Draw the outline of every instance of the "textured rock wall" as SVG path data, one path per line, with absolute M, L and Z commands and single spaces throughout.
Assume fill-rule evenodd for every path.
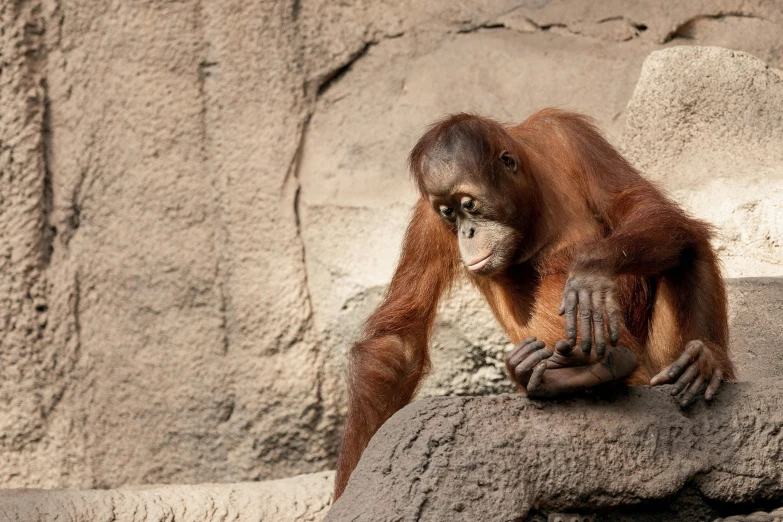
M 644 58 L 653 50 L 680 44 L 720 44 L 751 52 L 781 68 L 781 2 L 716 0 L 675 4 L 669 2 L 481 1 L 437 2 L 226 0 L 139 1 L 11 0 L 0 3 L 0 410 L 0 487 L 114 487 L 126 484 L 249 480 L 279 477 L 332 467 L 342 398 L 341 367 L 344 352 L 389 279 L 414 193 L 405 173 L 405 156 L 426 123 L 448 111 L 471 110 L 515 122 L 541 106 L 556 104 L 592 113 L 617 143 Z M 439 371 L 426 384 L 423 395 L 487 393 L 508 389 L 499 365 L 507 344 L 484 307 L 464 288 L 443 306 L 433 357 Z M 763 271 L 743 275 L 782 275 L 769 255 Z
M 65 1 L 8 1 L 2 4 L 2 226 L 2 347 L 0 481 L 5 486 L 102 486 L 135 483 L 250 479 L 280 476 L 324 466 L 332 452 L 328 429 L 322 430 L 317 344 L 305 338 L 312 317 L 295 206 L 298 185 L 295 169 L 301 133 L 320 83 L 362 46 L 367 14 L 348 7 L 331 13 L 325 2 L 300 8 L 298 2 L 91 2 Z

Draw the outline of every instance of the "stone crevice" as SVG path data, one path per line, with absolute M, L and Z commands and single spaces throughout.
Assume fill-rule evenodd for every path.
M 229 230 L 223 214 L 227 204 L 226 199 L 226 187 L 228 180 L 224 177 L 212 180 L 216 190 L 216 252 L 214 279 L 217 292 L 221 350 L 223 355 L 228 354 L 230 347 L 230 334 L 229 315 L 230 297 L 227 289 L 229 276 L 228 271 Z M 212 47 L 207 37 L 204 20 L 204 9 L 203 0 L 199 0 L 195 6 L 195 24 L 200 34 L 200 44 L 202 48 L 203 57 L 198 64 L 197 75 L 198 94 L 202 108 L 199 115 L 201 160 L 208 175 L 216 176 L 210 160 L 209 108 L 210 104 L 209 86 L 210 78 L 218 71 L 219 63 L 211 57 Z
M 42 185 L 43 195 L 41 207 L 42 215 L 42 224 L 40 252 L 42 263 L 42 269 L 46 269 L 51 263 L 54 248 L 54 244 L 57 234 L 57 229 L 52 220 L 54 193 L 51 165 L 52 145 L 51 102 L 49 95 L 48 83 L 45 77 L 41 79 L 42 100 L 41 157 L 42 161 L 43 175 Z
M 739 12 L 725 12 L 727 13 L 707 14 L 700 14 L 692 17 L 677 25 L 675 29 L 670 32 L 662 39 L 661 43 L 665 44 L 677 39 L 682 39 L 689 40 L 693 39 L 692 32 L 695 24 L 702 20 L 721 20 L 729 18 L 739 18 L 754 19 L 771 23 L 778 25 L 774 21 L 767 18 L 756 15 Z
M 385 40 L 396 39 L 404 36 L 406 32 L 402 31 L 397 33 L 387 34 L 380 38 L 366 41 L 363 46 L 350 55 L 345 62 L 318 78 L 316 82 L 317 86 L 316 91 L 316 99 L 324 95 L 329 89 L 333 85 L 337 82 L 362 58 L 368 53 L 371 48 Z
M 622 16 L 612 16 L 603 18 L 595 22 L 588 23 L 582 27 L 602 25 L 606 23 L 624 21 L 634 30 L 631 35 L 620 39 L 606 38 L 588 34 L 574 25 L 564 22 L 551 22 L 543 24 L 528 16 L 521 16 L 515 19 L 525 22 L 521 30 L 516 23 L 511 23 L 508 17 L 517 9 L 511 9 L 496 16 L 490 21 L 475 25 L 464 27 L 457 31 L 458 34 L 468 34 L 487 29 L 504 29 L 519 32 L 535 33 L 540 32 L 549 32 L 554 29 L 563 31 L 573 36 L 595 40 L 604 40 L 623 43 L 637 38 L 649 28 L 647 24 L 629 20 Z
M 301 211 L 300 204 L 302 186 L 300 180 L 300 176 L 301 160 L 304 149 L 309 123 L 311 118 L 311 114 L 307 114 L 302 121 L 299 132 L 299 140 L 283 182 L 283 197 L 286 198 L 290 190 L 285 190 L 289 183 L 293 184 L 293 193 L 292 202 L 296 239 L 300 249 L 302 267 L 306 267 L 306 247 L 302 232 L 302 224 L 300 216 Z M 299 335 L 295 336 L 296 339 L 301 339 L 307 330 L 309 330 L 311 325 L 313 308 L 312 299 L 308 278 L 307 271 L 303 270 L 302 276 L 306 302 L 308 309 L 308 319 L 302 323 L 302 330 Z

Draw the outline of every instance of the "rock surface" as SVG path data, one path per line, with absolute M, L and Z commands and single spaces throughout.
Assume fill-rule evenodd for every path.
M 634 94 L 629 103 L 622 147 L 629 159 L 649 177 L 663 186 L 691 213 L 715 225 L 718 232 L 716 244 L 727 273 L 733 276 L 755 276 L 780 275 L 783 268 L 783 79 L 757 58 L 740 52 L 708 47 L 693 48 L 682 47 L 654 52 L 646 59 Z
M 684 412 L 663 389 L 635 388 L 622 392 L 550 402 L 532 401 L 521 395 L 467 398 L 433 398 L 415 403 L 394 415 L 373 438 L 344 492 L 325 518 L 326 522 L 376 520 L 419 521 L 498 521 L 523 520 L 534 513 L 565 512 L 596 513 L 605 520 L 638 520 L 697 521 L 753 511 L 747 507 L 755 502 L 783 500 L 783 412 L 778 379 L 756 383 L 728 384 L 710 406 L 700 403 Z
M 682 44 L 719 44 L 751 52 L 780 69 L 781 0 L 706 0 L 701 2 L 536 0 L 387 1 L 211 0 L 154 1 L 12 0 L 0 4 L 0 487 L 116 487 L 126 484 L 259 480 L 333 467 L 341 407 L 343 353 L 390 278 L 413 194 L 405 169 L 405 157 L 426 123 L 448 111 L 473 110 L 506 120 L 519 120 L 544 105 L 560 105 L 591 113 L 617 142 L 644 59 L 651 51 Z M 426 384 L 422 396 L 499 392 L 508 388 L 501 363 L 506 344 L 488 311 L 464 288 L 444 304 L 433 349 L 437 371 Z M 734 214 L 755 224 L 774 222 L 753 217 L 775 209 L 762 205 Z M 726 119 L 700 122 L 704 131 L 722 135 Z M 752 157 L 751 168 L 767 165 Z
M 733 358 L 738 368 L 738 381 L 753 381 L 769 378 L 781 379 L 783 375 L 783 329 L 781 329 L 781 319 L 783 315 L 783 278 L 763 278 L 731 279 L 727 281 L 729 302 L 730 341 Z
M 33 489 L 0 491 L 0 521 L 48 522 L 53 521 L 82 522 L 217 522 L 229 520 L 236 522 L 321 522 L 331 503 L 333 472 L 322 472 L 314 474 L 258 483 L 220 484 L 205 484 L 193 486 L 153 486 L 141 488 L 130 487 L 114 490 L 71 491 L 61 490 L 37 490 Z

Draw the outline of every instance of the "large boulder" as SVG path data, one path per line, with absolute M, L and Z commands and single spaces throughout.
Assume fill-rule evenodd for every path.
M 371 441 L 342 496 L 327 515 L 326 522 L 391 520 L 400 521 L 521 521 L 534 514 L 557 512 L 608 515 L 612 521 L 698 521 L 753 511 L 752 507 L 771 501 L 783 502 L 783 406 L 777 379 L 758 383 L 728 384 L 709 406 L 701 402 L 684 411 L 664 389 L 636 388 L 556 401 L 534 401 L 520 395 L 465 398 L 433 398 L 415 403 L 392 416 Z
M 646 59 L 633 96 L 629 102 L 622 147 L 628 158 L 650 178 L 662 186 L 691 213 L 715 225 L 717 233 L 715 242 L 727 273 L 734 277 L 783 275 L 783 79 L 760 60 L 745 53 L 712 47 L 677 47 L 654 52 Z

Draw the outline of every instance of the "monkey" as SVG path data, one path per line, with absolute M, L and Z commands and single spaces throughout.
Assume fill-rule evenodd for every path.
M 685 407 L 702 394 L 709 402 L 723 381 L 735 379 L 735 369 L 729 353 L 726 293 L 717 256 L 711 245 L 713 231 L 709 224 L 691 217 L 629 163 L 586 116 L 557 109 L 543 109 L 518 125 L 506 125 L 473 114 L 459 113 L 432 124 L 409 154 L 410 171 L 420 194 L 404 237 L 400 258 L 384 299 L 365 324 L 364 337 L 351 348 L 347 373 L 348 405 L 335 482 L 335 498 L 339 497 L 370 438 L 389 417 L 410 402 L 430 365 L 428 343 L 439 299 L 462 273 L 478 289 L 515 346 L 505 360 L 510 376 L 529 397 L 553 397 L 613 382 L 634 386 L 673 383 L 671 391 Z

